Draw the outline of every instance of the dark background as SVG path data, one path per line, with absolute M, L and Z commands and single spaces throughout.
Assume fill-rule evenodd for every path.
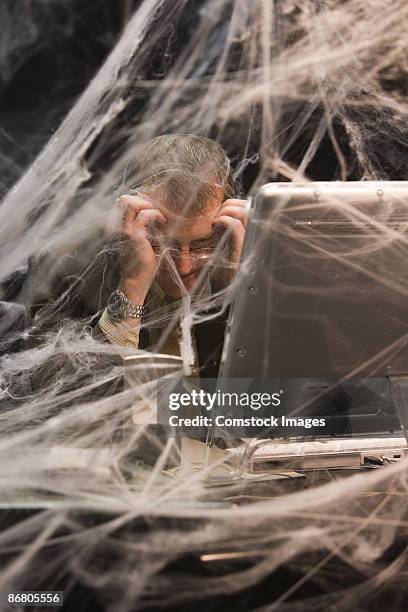
M 5 193 L 39 152 L 63 119 L 116 42 L 124 25 L 138 2 L 130 0 L 51 0 L 47 2 L 35 0 L 2 0 L 0 7 L 0 20 L 2 27 L 0 57 L 0 182 L 1 196 Z
M 84 90 L 116 43 L 133 12 L 141 4 L 141 0 L 18 0 L 1 0 L 0 5 L 0 21 L 2 28 L 0 39 L 0 198 L 4 196 L 39 153 Z M 351 109 L 347 118 L 365 129 L 365 144 L 370 152 L 370 162 L 377 172 L 375 178 L 402 180 L 407 178 L 408 158 L 403 130 L 388 111 L 379 112 L 361 107 L 356 116 Z M 251 116 L 231 121 L 219 132 L 215 126 L 213 136 L 219 138 L 237 168 L 243 158 L 245 145 L 249 143 L 246 158 L 250 158 L 237 182 L 237 194 L 246 195 L 259 174 L 260 163 L 256 155 L 260 148 L 262 121 L 262 107 L 251 109 Z M 196 32 L 203 0 L 190 0 L 166 33 L 147 53 L 143 77 L 152 80 L 163 79 L 185 46 Z M 89 151 L 86 165 L 92 172 L 91 184 L 108 166 L 124 141 L 125 127 L 137 125 L 149 96 L 149 89 L 143 91 L 135 85 L 134 99 Z M 308 177 L 315 180 L 335 180 L 341 177 L 337 158 L 330 139 L 326 134 L 307 168 Z M 285 162 L 296 168 L 301 162 L 322 117 L 323 109 L 317 107 L 284 153 Z M 285 144 L 300 124 L 297 120 L 308 107 L 308 102 L 297 103 L 289 100 L 280 102 L 282 110 L 276 130 L 283 134 L 281 144 Z M 340 147 L 347 161 L 348 180 L 358 180 L 365 174 L 351 148 L 340 115 L 332 124 Z M 18 294 L 25 276 L 24 271 L 2 285 L 4 300 L 14 300 Z M 384 75 L 387 91 L 402 90 L 406 85 L 403 77 L 397 72 Z M 238 46 L 230 52 L 229 69 L 234 72 L 243 49 Z M 262 174 L 262 180 L 288 180 L 271 172 Z M 282 19 L 277 38 L 285 39 L 286 22 Z M 286 3 L 275 0 L 275 11 Z M 170 0 L 163 3 L 162 11 L 168 11 Z M 226 9 L 225 20 L 228 25 L 229 13 Z M 214 66 L 207 68 L 210 75 Z
M 4 196 L 48 141 L 113 47 L 139 0 L 0 0 L 0 22 L 2 27 L 0 38 L 0 197 Z M 194 29 L 201 0 L 192 0 L 182 17 L 174 25 L 174 35 L 169 47 L 167 39 L 158 44 L 152 55 L 148 70 L 151 78 L 162 78 Z M 268 604 L 276 595 L 276 589 L 283 592 L 302 577 L 301 564 L 294 561 L 294 568 L 266 578 L 253 593 L 248 590 L 225 602 L 225 609 L 245 610 Z M 371 146 L 374 154 L 384 169 L 384 176 L 393 179 L 406 179 L 406 148 L 394 138 L 384 122 L 381 129 L 373 129 Z M 330 141 L 326 136 L 308 168 L 308 175 L 315 180 L 331 180 L 339 178 L 338 163 Z M 371 595 L 376 600 L 370 603 L 368 595 L 365 609 L 403 609 L 404 592 L 399 584 L 394 584 L 381 595 L 375 589 Z M 299 164 L 314 133 L 322 113 L 316 112 L 293 145 L 285 155 L 285 160 L 295 166 Z M 349 164 L 349 179 L 360 179 L 362 171 L 348 145 L 346 135 L 338 121 L 334 127 Z M 329 567 L 323 569 L 332 587 L 334 575 L 339 588 L 345 588 L 358 582 L 350 576 L 349 567 Z M 255 160 L 246 169 L 242 178 L 242 190 L 246 193 L 258 173 L 258 164 Z M 89 593 L 81 591 L 73 594 L 77 599 L 72 606 L 72 610 L 95 609 L 88 602 Z M 262 113 L 259 108 L 249 153 L 257 152 Z M 317 596 L 324 592 L 321 574 L 315 577 L 316 587 L 305 586 L 307 591 L 298 595 Z M 18 278 L 11 279 L 5 297 L 11 300 L 15 299 L 24 277 L 24 272 L 19 283 Z M 181 572 L 188 565 L 192 573 L 203 573 L 203 568 L 196 559 L 181 559 Z M 234 159 L 240 159 L 239 139 L 231 137 L 231 148 L 227 136 L 224 144 Z M 283 121 L 289 124 L 302 110 L 288 104 Z M 235 570 L 224 566 L 206 570 L 214 575 Z M 208 597 L 203 609 L 218 609 L 218 603 Z M 131 119 L 135 109 L 129 108 L 120 119 L 123 123 Z M 246 125 L 231 126 L 232 132 L 241 131 L 245 144 Z M 202 609 L 201 605 L 187 603 L 182 609 Z M 384 562 L 393 562 L 399 551 Z M 328 604 L 335 605 L 336 591 Z M 98 563 L 104 563 L 103 555 L 98 555 Z M 314 566 L 314 561 L 306 563 L 306 569 Z M 176 580 L 179 568 L 173 569 Z M 42 571 L 45 566 L 38 563 L 38 569 Z M 396 85 L 387 80 L 389 88 Z
M 0 196 L 4 195 L 43 147 L 77 99 L 115 44 L 130 16 L 140 3 L 140 0 L 19 0 L 3 0 L 0 6 L 0 21 L 2 25 L 0 52 Z M 160 41 L 151 55 L 148 68 L 149 78 L 162 79 L 194 29 L 202 1 L 194 0 L 188 4 L 181 17 L 175 22 L 172 39 Z M 330 142 L 326 137 L 308 169 L 310 176 L 317 180 L 330 180 L 338 177 L 337 160 Z M 318 111 L 312 116 L 307 127 L 285 156 L 285 160 L 296 166 L 301 160 L 321 115 Z M 358 177 L 358 168 L 350 153 L 342 127 L 337 123 L 336 130 L 350 164 L 350 178 Z M 242 180 L 242 191 L 247 191 L 258 173 L 257 161 L 247 167 Z M 257 152 L 262 113 L 259 108 L 249 153 Z M 227 142 L 222 142 L 234 159 L 239 159 L 242 153 L 236 143 L 231 148 Z M 288 106 L 282 123 L 290 122 L 300 109 Z M 131 106 L 120 120 L 135 120 Z M 241 142 L 245 142 L 246 125 L 241 124 L 238 128 L 242 133 Z M 231 130 L 236 134 L 237 126 L 231 126 Z M 228 129 L 223 136 L 228 141 Z

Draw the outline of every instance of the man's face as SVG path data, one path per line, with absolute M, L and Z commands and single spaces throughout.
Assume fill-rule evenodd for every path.
M 167 295 L 176 298 L 182 297 L 186 289 L 189 293 L 197 282 L 198 277 L 205 266 L 205 260 L 200 258 L 201 254 L 208 250 L 215 248 L 219 238 L 220 229 L 213 225 L 213 221 L 218 215 L 222 202 L 222 197 L 209 200 L 204 208 L 193 216 L 185 216 L 170 210 L 163 204 L 158 206 L 167 220 L 167 225 L 160 225 L 160 243 L 166 247 L 168 255 L 162 259 L 157 276 L 160 286 Z M 175 267 L 177 274 L 173 271 Z

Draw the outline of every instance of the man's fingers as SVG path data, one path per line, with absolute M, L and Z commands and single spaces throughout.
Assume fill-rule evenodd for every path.
M 142 197 L 138 196 L 122 195 L 116 199 L 115 204 L 117 206 L 123 210 L 133 210 L 136 212 L 142 209 L 147 208 L 153 208 L 153 202 L 147 198 Z
M 162 212 L 157 209 L 142 209 L 138 214 L 135 220 L 134 225 L 136 227 L 146 227 L 149 223 L 156 222 L 163 224 L 167 223 L 167 220 L 162 213 Z
M 124 228 L 129 228 L 134 221 L 141 210 L 148 209 L 152 209 L 153 205 L 151 202 L 142 200 L 131 201 L 129 196 L 122 196 L 116 200 L 116 205 L 121 209 L 122 215 L 121 223 L 123 230 L 127 230 Z
M 167 221 L 163 214 L 157 209 L 140 205 L 128 205 L 124 210 L 122 221 L 122 228 L 125 233 L 132 235 L 134 232 L 143 228 L 151 222 L 167 223 Z
M 127 194 L 123 194 L 117 198 L 115 202 L 117 205 L 122 206 L 133 205 L 137 205 L 141 203 L 150 204 L 148 205 L 153 206 L 152 201 L 148 197 L 141 194 L 135 195 L 137 196 Z
M 227 215 L 221 215 L 213 220 L 213 225 L 221 225 L 225 227 L 230 230 L 233 234 L 240 233 L 244 233 L 244 227 L 242 221 L 238 218 Z
M 249 205 L 249 204 L 248 200 L 238 199 L 231 198 L 223 202 L 223 206 L 228 206 L 228 205 L 241 207 L 247 209 L 248 209 Z
M 123 231 L 129 235 L 134 236 L 140 233 L 145 233 L 147 226 L 151 223 L 157 222 L 163 224 L 167 222 L 162 213 L 156 209 L 142 209 L 135 218 L 130 218 L 123 227 Z
M 232 261 L 236 263 L 239 261 L 243 244 L 245 233 L 245 229 L 242 223 L 239 219 L 225 215 L 221 215 L 214 220 L 213 225 L 221 225 L 228 229 L 227 230 L 231 232 L 232 236 Z
M 220 210 L 220 215 L 212 221 L 214 225 L 220 225 L 226 228 L 232 235 L 232 262 L 237 263 L 239 262 L 244 240 L 246 226 L 248 218 L 248 203 L 246 200 L 234 199 L 229 199 L 224 202 Z
M 229 216 L 238 219 L 242 224 L 245 228 L 247 223 L 248 217 L 248 212 L 246 208 L 224 204 L 220 211 L 220 216 Z

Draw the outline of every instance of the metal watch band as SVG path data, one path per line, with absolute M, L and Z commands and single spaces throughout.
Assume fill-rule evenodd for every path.
M 148 313 L 146 306 L 135 304 L 129 300 L 123 292 L 117 289 L 111 295 L 107 309 L 110 316 L 122 319 L 127 318 L 143 318 Z

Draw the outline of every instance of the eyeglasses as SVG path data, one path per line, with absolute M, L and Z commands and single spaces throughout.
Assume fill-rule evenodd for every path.
M 157 233 L 153 233 L 148 239 L 157 257 L 169 256 L 174 260 L 178 260 L 183 257 L 187 257 L 191 259 L 194 264 L 202 266 L 215 263 L 218 267 L 228 265 L 229 258 L 227 253 L 228 249 L 228 243 L 224 237 L 226 233 L 223 228 L 217 228 L 212 237 L 208 246 L 191 248 L 186 251 L 175 247 L 173 242 L 169 242 L 167 238 L 161 237 L 159 239 Z
M 188 257 L 194 261 L 195 263 L 204 264 L 210 260 L 213 256 L 215 252 L 216 248 L 202 248 L 190 249 L 187 253 L 181 250 L 176 248 L 158 244 L 151 241 L 151 245 L 156 255 L 156 256 L 160 256 L 169 255 L 172 259 L 176 260 L 182 257 Z

